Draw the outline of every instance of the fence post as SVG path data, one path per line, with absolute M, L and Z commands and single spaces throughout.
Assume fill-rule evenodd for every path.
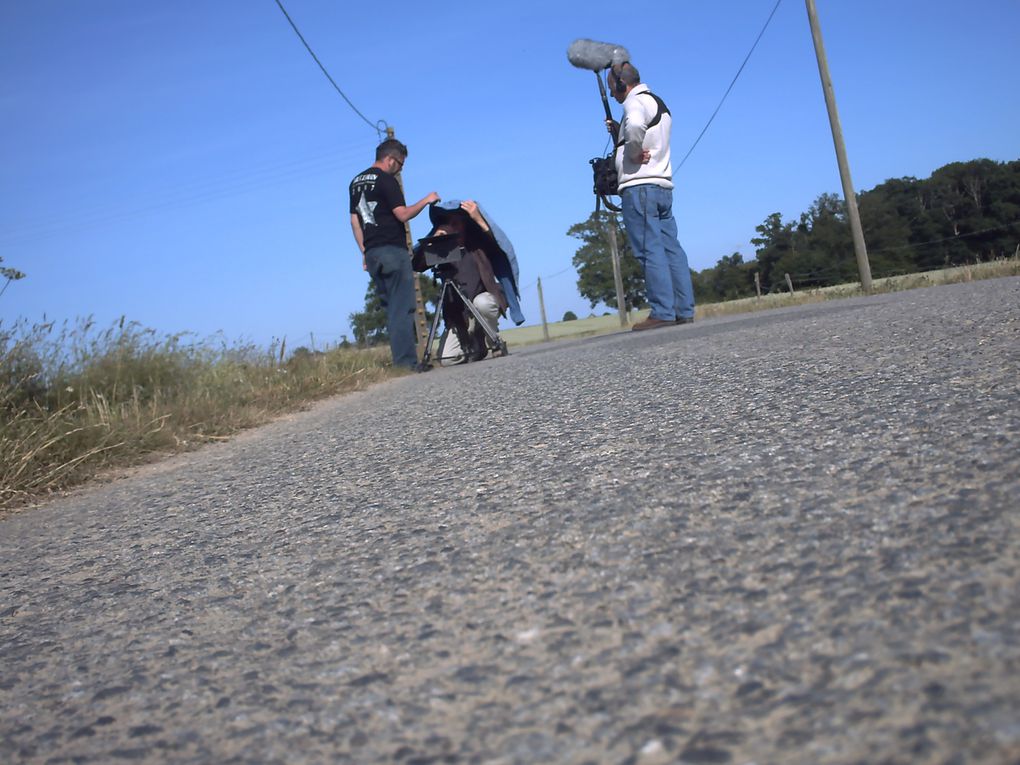
M 788 273 L 784 273 L 785 280 L 787 284 L 790 293 L 793 294 L 794 290 L 793 284 L 790 276 Z
M 754 280 L 756 292 L 756 300 L 760 300 L 762 296 L 761 290 L 760 273 L 756 271 L 754 273 Z

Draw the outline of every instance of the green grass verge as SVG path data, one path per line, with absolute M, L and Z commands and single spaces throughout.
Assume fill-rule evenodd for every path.
M 864 295 L 857 282 L 788 293 L 775 293 L 762 296 L 701 305 L 696 308 L 696 319 L 703 319 L 826 301 Z M 1020 259 L 1011 259 L 872 280 L 873 293 L 877 294 L 984 279 L 1020 275 Z M 540 324 L 501 330 L 502 336 L 512 348 L 550 341 L 614 333 L 630 329 L 621 325 L 619 315 L 614 314 L 547 324 L 548 337 Z M 631 312 L 629 319 L 631 323 L 645 318 L 649 311 L 645 310 Z

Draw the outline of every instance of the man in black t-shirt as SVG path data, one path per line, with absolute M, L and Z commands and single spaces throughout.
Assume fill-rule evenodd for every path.
M 352 180 L 349 188 L 351 225 L 354 237 L 363 255 L 363 267 L 370 275 L 387 314 L 387 324 L 393 363 L 413 368 L 418 364 L 414 324 L 415 300 L 413 274 L 405 232 L 405 223 L 416 216 L 430 204 L 441 199 L 434 191 L 408 207 L 395 176 L 401 171 L 407 156 L 407 147 L 395 139 L 389 139 L 377 146 L 375 163 Z

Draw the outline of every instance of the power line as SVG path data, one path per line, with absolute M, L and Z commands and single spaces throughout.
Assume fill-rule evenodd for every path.
M 1013 221 L 1013 222 L 994 227 L 976 231 L 960 234 L 954 236 L 925 242 L 913 243 L 870 250 L 871 253 L 876 253 L 904 249 L 913 249 L 928 245 L 963 239 L 1010 228 L 1020 224 L 1020 219 Z
M 353 103 L 339 87 L 330 75 L 311 48 L 282 4 L 280 0 L 274 0 L 309 53 L 329 81 L 354 112 L 367 124 L 374 129 L 381 139 L 383 130 L 379 126 L 380 122 L 385 128 L 386 124 L 383 119 L 373 124 Z
M 548 276 L 547 279 L 552 279 L 561 275 L 569 271 L 573 270 L 573 265 L 563 269 L 553 274 Z
M 551 275 L 544 277 L 548 280 L 555 278 L 569 271 L 573 270 L 573 266 L 569 266 Z M 529 289 L 533 287 L 537 284 L 537 280 L 536 280 L 521 288 L 521 292 Z
M 743 70 L 779 7 L 781 0 L 777 0 L 773 9 L 737 72 L 712 115 L 690 149 L 677 166 L 676 171 L 680 169 L 694 150 L 718 113 Z
M 18 228 L 9 227 L 0 231 L 0 249 L 17 246 L 28 242 L 133 219 L 154 213 L 176 210 L 274 186 L 297 179 L 328 173 L 347 165 L 350 158 L 346 146 L 344 152 L 331 151 L 323 155 L 318 154 L 293 162 L 253 165 L 240 172 L 230 172 L 165 189 L 163 194 L 150 198 L 136 195 L 138 202 L 136 206 L 118 209 L 95 205 L 68 212 L 60 219 L 46 219 L 27 223 Z M 352 147 L 361 147 L 360 143 L 352 143 Z

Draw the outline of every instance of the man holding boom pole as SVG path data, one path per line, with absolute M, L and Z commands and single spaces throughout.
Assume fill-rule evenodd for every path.
M 615 100 L 623 106 L 623 117 L 619 126 L 607 119 L 610 134 L 618 135 L 615 158 L 623 219 L 632 250 L 644 269 L 647 296 L 651 309 L 649 317 L 633 326 L 635 332 L 694 321 L 694 297 L 687 256 L 677 237 L 677 225 L 672 213 L 672 172 L 670 150 L 671 116 L 665 104 L 642 83 L 637 69 L 628 61 L 612 64 L 607 75 L 607 83 Z

